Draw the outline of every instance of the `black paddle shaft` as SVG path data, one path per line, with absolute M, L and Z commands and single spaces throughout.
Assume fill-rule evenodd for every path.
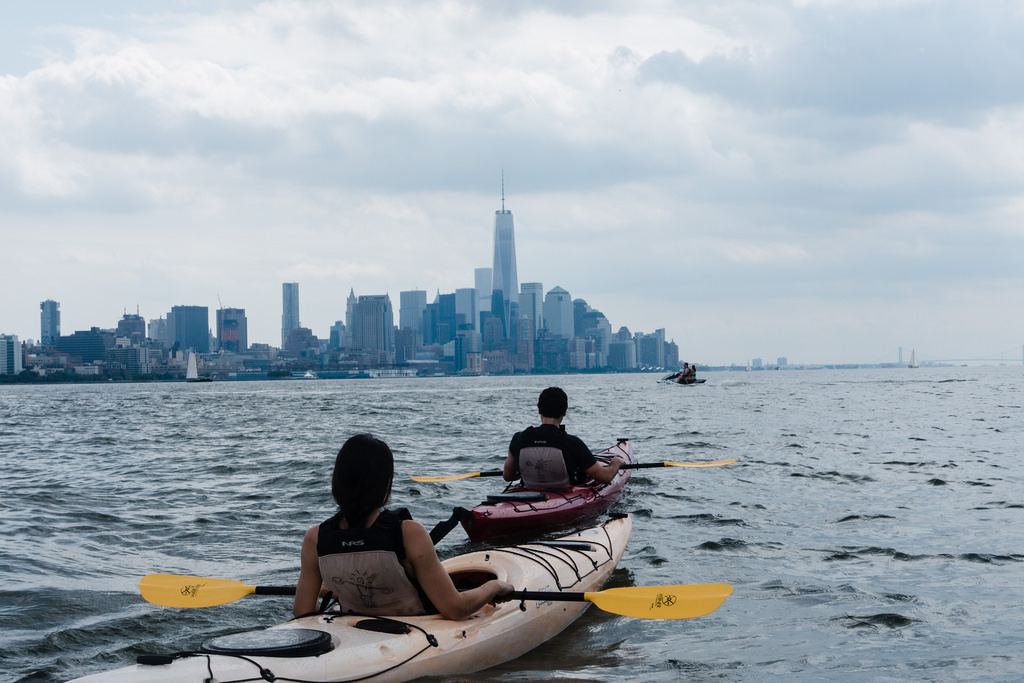
M 296 586 L 256 586 L 254 593 L 258 595 L 295 595 L 296 591 Z
M 540 591 L 513 591 L 505 595 L 510 599 L 515 600 L 526 600 L 549 601 L 553 600 L 560 601 L 586 601 L 583 592 L 566 592 Z

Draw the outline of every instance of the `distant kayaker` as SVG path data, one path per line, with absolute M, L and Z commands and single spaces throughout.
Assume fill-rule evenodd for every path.
M 293 607 L 295 617 L 313 612 L 323 589 L 331 591 L 343 610 L 368 615 L 405 616 L 438 613 L 449 619 L 464 619 L 487 604 L 502 601 L 500 597 L 514 588 L 505 581 L 491 580 L 465 591 L 457 590 L 438 558 L 428 532 L 403 509 L 394 512 L 384 509 L 390 497 L 394 471 L 392 452 L 386 443 L 368 434 L 359 434 L 347 439 L 336 457 L 332 480 L 332 493 L 339 507 L 338 514 L 306 531 L 301 550 L 301 567 Z
M 540 394 L 537 407 L 541 418 L 540 426 L 528 428 L 512 436 L 503 470 L 504 481 L 513 481 L 521 477 L 525 486 L 533 488 L 558 488 L 586 482 L 588 478 L 607 484 L 613 480 L 624 461 L 618 457 L 612 458 L 607 465 L 597 461 L 590 449 L 578 437 L 567 434 L 561 423 L 567 413 L 568 401 L 566 393 L 559 387 L 549 387 Z

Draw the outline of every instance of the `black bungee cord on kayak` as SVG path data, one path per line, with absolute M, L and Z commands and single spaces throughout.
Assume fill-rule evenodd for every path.
M 175 653 L 170 655 L 141 655 L 137 658 L 138 664 L 156 665 L 169 664 L 175 659 L 189 657 L 206 657 L 208 676 L 202 683 L 250 683 L 259 681 L 297 683 L 327 683 L 327 681 L 278 676 L 270 669 L 263 666 L 249 655 L 241 653 L 192 651 Z M 391 618 L 360 614 L 356 612 L 343 612 L 339 611 L 319 614 L 329 623 L 336 618 L 346 616 L 361 616 L 366 618 L 356 623 L 354 627 L 366 630 L 390 633 L 397 635 L 407 634 L 415 629 L 423 634 L 427 642 L 423 648 L 405 659 L 371 674 L 342 680 L 332 679 L 336 683 L 355 683 L 373 678 L 405 665 L 432 647 L 438 647 L 438 642 L 435 636 L 418 625 Z M 216 678 L 213 671 L 212 655 L 236 658 L 251 664 L 259 671 L 259 677 L 241 678 L 228 680 Z

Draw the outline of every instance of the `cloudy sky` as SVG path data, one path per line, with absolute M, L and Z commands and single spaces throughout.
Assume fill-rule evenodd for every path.
M 1024 7 L 1015 1 L 806 0 L 570 2 L 121 0 L 0 2 L 0 332 L 38 339 L 40 301 L 60 301 L 63 332 L 115 325 L 125 310 L 153 319 L 180 305 L 246 308 L 251 342 L 280 343 L 281 282 L 299 281 L 302 323 L 322 338 L 344 314 L 347 293 L 392 295 L 411 288 L 444 293 L 473 285 L 473 268 L 491 265 L 494 212 L 501 207 L 501 175 L 516 227 L 519 281 L 562 287 L 633 332 L 665 328 L 683 359 L 720 365 L 787 356 L 791 363 L 896 361 L 899 347 L 924 359 L 1021 358 L 1024 330 Z

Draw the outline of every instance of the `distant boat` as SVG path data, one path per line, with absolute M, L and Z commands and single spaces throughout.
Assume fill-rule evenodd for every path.
M 318 379 L 318 377 L 313 371 L 309 370 L 301 377 L 304 379 Z
M 212 378 L 207 376 L 200 376 L 198 373 L 198 366 L 195 352 L 190 352 L 188 362 L 186 377 L 186 381 L 191 382 L 208 382 L 212 381 Z
M 907 366 L 909 368 L 918 368 L 919 366 L 916 357 L 916 351 L 912 349 L 909 362 Z

